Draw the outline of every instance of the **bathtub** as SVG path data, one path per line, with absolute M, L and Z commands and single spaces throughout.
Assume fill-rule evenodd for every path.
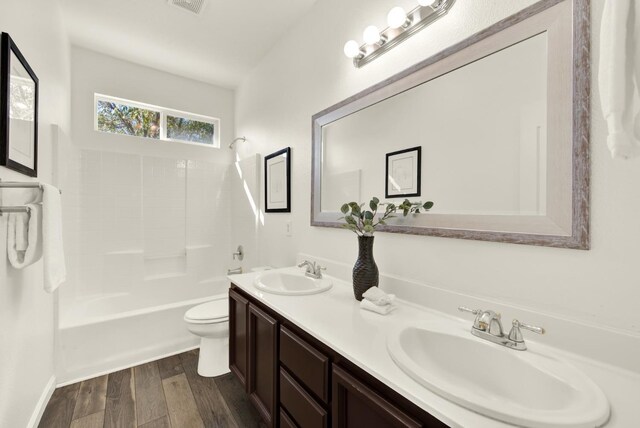
M 152 291 L 144 286 L 138 287 L 130 293 L 118 293 L 70 301 L 60 301 L 58 319 L 58 362 L 57 385 L 65 385 L 181 352 L 198 346 L 199 338 L 188 332 L 183 316 L 189 308 L 208 301 L 227 298 L 229 282 L 225 276 L 198 282 L 194 285 L 180 284 L 180 278 L 168 278 L 164 281 L 154 281 Z M 180 290 L 179 298 L 176 300 L 176 290 Z

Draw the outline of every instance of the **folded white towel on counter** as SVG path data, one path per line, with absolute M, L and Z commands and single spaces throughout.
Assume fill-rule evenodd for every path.
M 371 311 L 382 315 L 386 315 L 391 312 L 397 308 L 397 306 L 392 304 L 384 305 L 377 305 L 367 299 L 363 299 L 360 303 L 361 309 Z
M 378 287 L 370 287 L 363 295 L 364 299 L 369 301 L 378 306 L 383 306 L 392 304 L 395 298 L 395 294 L 388 294 L 384 292 Z
M 23 269 L 37 262 L 42 256 L 43 249 L 41 235 L 42 209 L 39 204 L 27 204 L 28 213 L 11 213 L 8 218 L 7 241 L 7 254 L 10 264 L 16 269 Z M 26 231 L 26 237 L 24 236 Z
M 62 210 L 61 197 L 59 189 L 53 186 L 46 184 L 42 184 L 43 192 L 42 204 L 43 214 L 42 226 L 43 238 L 44 282 L 44 290 L 51 293 L 61 284 L 66 281 L 66 267 L 62 231 Z

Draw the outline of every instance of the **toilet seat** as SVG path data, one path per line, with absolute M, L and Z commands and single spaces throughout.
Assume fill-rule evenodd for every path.
M 228 299 L 220 299 L 198 305 L 190 309 L 186 312 L 184 317 L 185 321 L 192 323 L 204 324 L 207 323 L 219 323 L 228 321 L 229 313 Z

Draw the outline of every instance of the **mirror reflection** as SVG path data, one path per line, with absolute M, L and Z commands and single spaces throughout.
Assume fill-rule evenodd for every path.
M 392 197 L 384 198 L 388 179 L 385 172 L 386 154 L 416 147 L 421 147 L 420 194 L 409 200 L 433 200 L 436 204 L 432 213 L 448 214 L 544 216 L 547 210 L 547 110 L 548 35 L 544 32 L 498 51 L 405 91 L 322 126 L 321 211 L 334 212 L 346 201 L 363 201 L 375 195 L 393 202 Z

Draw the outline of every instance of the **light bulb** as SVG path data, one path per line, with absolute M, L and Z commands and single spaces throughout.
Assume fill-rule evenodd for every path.
M 419 5 L 424 7 L 429 6 L 431 5 L 433 0 L 417 0 Z
M 366 43 L 370 45 L 376 44 L 377 43 L 381 41 L 381 37 L 379 29 L 375 26 L 371 25 L 367 27 L 366 28 L 363 33 L 363 38 L 365 42 Z
M 354 40 L 350 40 L 344 44 L 344 54 L 349 58 L 354 58 L 362 54 L 361 53 L 360 47 L 356 41 Z
M 388 14 L 387 18 L 387 22 L 390 28 L 396 29 L 404 26 L 407 22 L 407 15 L 404 9 L 398 6 L 391 9 Z

